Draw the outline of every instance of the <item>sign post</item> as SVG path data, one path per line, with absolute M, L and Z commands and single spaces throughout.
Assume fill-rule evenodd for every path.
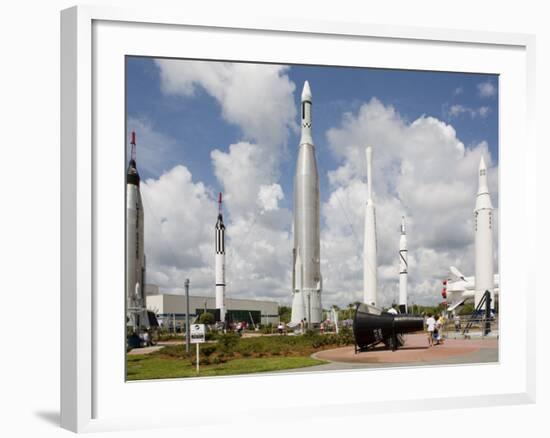
M 199 361 L 200 360 L 199 345 L 201 344 L 197 343 L 196 344 L 196 369 L 197 375 L 199 372 Z
M 205 324 L 192 324 L 190 332 L 190 342 L 196 344 L 196 369 L 197 375 L 199 372 L 199 357 L 200 351 L 199 344 L 205 342 Z
M 190 337 L 189 333 L 190 329 L 189 316 L 189 283 L 190 283 L 189 279 L 186 279 L 184 285 L 185 283 L 186 301 L 186 307 L 185 326 L 186 334 L 185 332 L 186 346 L 186 353 L 189 354 L 190 350 Z

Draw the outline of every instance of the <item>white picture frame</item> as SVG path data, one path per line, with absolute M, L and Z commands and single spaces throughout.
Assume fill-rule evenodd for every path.
M 193 408 L 191 398 L 181 396 L 183 390 L 198 394 L 194 404 L 205 404 L 200 392 L 216 388 L 222 392 L 238 385 L 244 392 L 254 388 L 286 397 L 291 401 L 276 412 L 288 419 L 306 418 L 439 408 L 443 402 L 447 408 L 528 403 L 535 401 L 535 332 L 535 321 L 527 317 L 528 304 L 535 301 L 534 275 L 524 254 L 534 254 L 536 217 L 510 202 L 514 199 L 535 204 L 536 154 L 532 123 L 534 119 L 534 36 L 528 35 L 332 22 L 271 18 L 224 18 L 211 13 L 202 15 L 192 11 L 139 10 L 89 6 L 77 6 L 61 12 L 61 150 L 61 426 L 76 432 L 191 425 L 214 421 L 221 426 L 235 418 L 262 419 L 273 414 L 264 405 L 249 407 L 246 413 L 232 407 L 210 407 L 207 414 Z M 372 49 L 371 61 L 356 56 L 352 65 L 496 73 L 500 75 L 500 119 L 501 163 L 500 167 L 501 299 L 501 341 L 498 364 L 454 366 L 452 373 L 473 383 L 454 389 L 438 388 L 422 389 L 413 382 L 444 377 L 449 367 L 403 368 L 396 370 L 360 370 L 292 375 L 232 377 L 125 383 L 123 377 L 124 336 L 119 307 L 124 301 L 123 286 L 118 297 L 104 294 L 106 284 L 116 291 L 124 270 L 123 245 L 115 245 L 123 238 L 124 210 L 119 204 L 124 189 L 111 189 L 124 180 L 120 159 L 124 156 L 124 98 L 123 54 L 218 59 L 244 59 L 249 60 L 351 65 L 347 47 Z M 167 399 L 142 416 L 130 405 L 138 393 L 144 396 L 171 388 L 180 397 Z M 377 386 L 374 376 L 391 374 L 393 385 Z M 354 392 L 340 397 L 334 388 L 335 384 L 357 388 Z M 522 291 L 513 300 L 513 326 L 511 317 L 512 303 L 505 290 Z M 293 397 L 293 388 L 308 389 L 300 398 Z M 360 391 L 366 380 L 371 380 L 369 391 Z M 114 242 L 110 254 L 106 254 L 106 242 Z

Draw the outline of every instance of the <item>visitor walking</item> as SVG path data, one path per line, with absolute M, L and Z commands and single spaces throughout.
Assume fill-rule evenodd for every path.
M 429 346 L 433 346 L 434 340 L 434 334 L 436 322 L 435 318 L 430 314 L 428 314 L 428 317 L 426 321 L 426 327 L 428 336 Z
M 457 333 L 459 332 L 461 328 L 461 324 L 459 315 L 457 314 L 455 314 L 454 319 L 455 330 Z

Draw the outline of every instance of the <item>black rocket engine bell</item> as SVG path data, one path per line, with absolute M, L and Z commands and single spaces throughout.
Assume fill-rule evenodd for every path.
M 422 317 L 405 314 L 394 314 L 382 311 L 378 308 L 367 304 L 359 303 L 356 309 L 355 318 L 353 324 L 353 328 L 355 339 L 355 352 L 364 351 L 375 346 L 380 343 L 384 343 L 388 347 L 394 350 L 403 345 L 403 335 L 407 333 L 423 330 L 424 326 L 424 320 Z

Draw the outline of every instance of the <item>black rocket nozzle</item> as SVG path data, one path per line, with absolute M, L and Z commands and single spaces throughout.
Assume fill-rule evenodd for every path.
M 382 312 L 374 307 L 363 304 L 358 304 L 353 325 L 356 347 L 358 350 L 363 351 L 381 342 L 396 346 L 395 340 L 400 335 L 417 331 L 423 330 L 424 326 L 424 319 L 418 316 L 403 314 L 394 314 Z

